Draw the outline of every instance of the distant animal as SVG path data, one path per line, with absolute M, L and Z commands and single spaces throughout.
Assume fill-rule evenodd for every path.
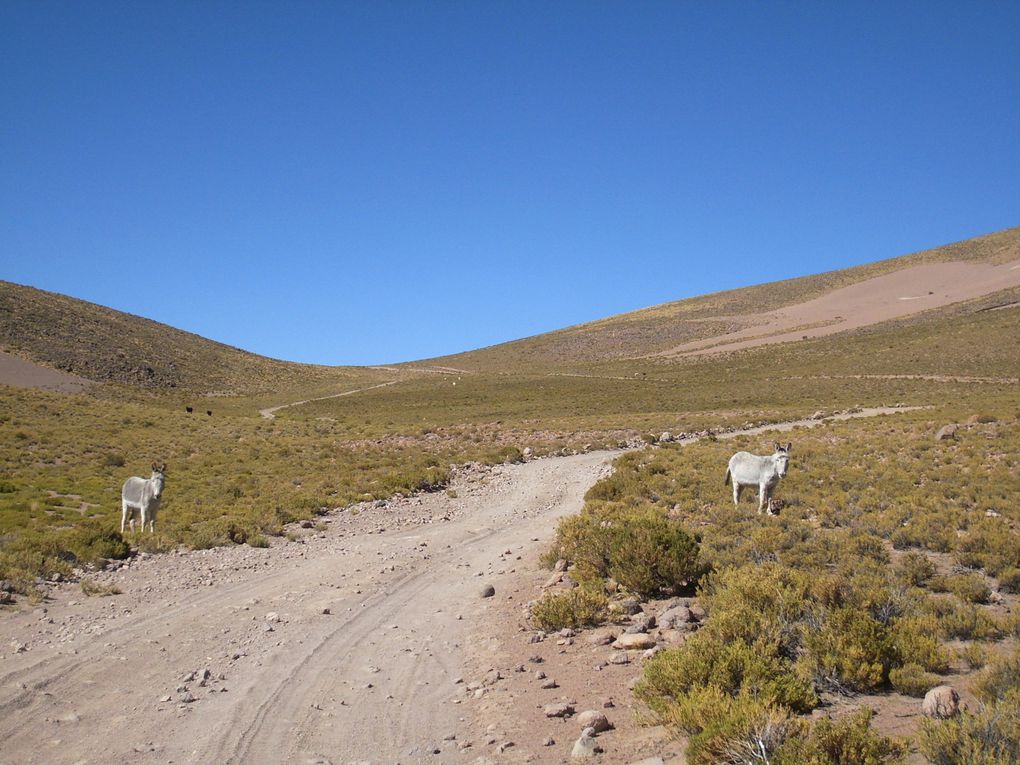
M 149 525 L 150 533 L 154 532 L 154 527 L 161 497 L 164 487 L 166 471 L 166 463 L 159 464 L 152 462 L 152 474 L 150 478 L 131 477 L 126 480 L 122 489 L 122 511 L 121 534 L 125 529 L 125 523 L 129 521 L 130 529 L 134 533 L 135 513 L 136 509 L 140 517 L 142 532 Z
M 773 454 L 769 456 L 760 456 L 741 451 L 736 453 L 730 458 L 726 474 L 725 485 L 732 482 L 734 502 L 738 506 L 741 490 L 746 486 L 758 485 L 759 497 L 758 513 L 767 507 L 769 515 L 773 514 L 774 503 L 772 497 L 773 492 L 780 480 L 787 473 L 789 461 L 789 453 L 793 443 L 788 443 L 784 446 L 775 441 Z
M 186 412 L 190 414 L 193 412 L 193 407 L 189 406 L 186 406 Z
M 213 413 L 212 410 L 207 410 L 206 412 L 207 416 L 212 416 Z

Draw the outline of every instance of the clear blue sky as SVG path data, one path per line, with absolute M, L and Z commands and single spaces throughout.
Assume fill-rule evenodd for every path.
M 4 2 L 0 5 L 0 277 L 108 305 L 273 357 L 320 363 L 378 363 L 421 358 L 475 348 L 682 297 L 881 259 L 1020 224 L 1020 2 L 209 2 Z

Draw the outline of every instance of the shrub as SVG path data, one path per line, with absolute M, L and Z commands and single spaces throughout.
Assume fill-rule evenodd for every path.
M 987 603 L 991 595 L 991 589 L 981 575 L 974 573 L 949 577 L 946 582 L 948 590 L 966 602 L 975 603 Z
M 911 586 L 922 586 L 936 573 L 936 566 L 924 553 L 908 552 L 901 559 L 897 568 L 897 573 L 901 579 Z
M 902 665 L 914 664 L 930 672 L 943 673 L 948 671 L 951 658 L 949 650 L 937 640 L 938 622 L 933 616 L 926 616 L 914 616 L 898 619 L 891 628 L 891 632 L 897 664 Z
M 665 588 L 677 589 L 696 578 L 701 572 L 698 559 L 698 545 L 677 521 L 667 518 L 661 510 L 652 506 L 630 508 L 611 505 L 594 509 L 587 509 L 580 514 L 563 519 L 558 527 L 555 556 L 574 561 L 578 576 L 583 580 L 610 578 L 632 591 L 642 595 L 652 595 Z
M 804 660 L 820 684 L 841 691 L 867 691 L 884 683 L 895 660 L 894 644 L 888 628 L 869 614 L 853 608 L 842 607 L 831 611 L 819 629 L 807 631 L 804 641 L 806 652 Z
M 1020 568 L 1008 568 L 999 575 L 999 583 L 998 587 L 999 591 L 1014 594 L 1020 594 Z
M 919 739 L 919 748 L 933 765 L 1014 765 L 1020 761 L 1020 693 L 1014 690 L 998 702 L 983 705 L 975 712 L 964 710 L 956 717 L 941 721 L 922 718 Z
M 602 591 L 589 586 L 575 588 L 560 594 L 546 593 L 533 607 L 531 617 L 534 624 L 545 631 L 553 631 L 568 627 L 579 627 L 596 625 L 604 622 L 608 614 L 608 599 Z
M 730 696 L 745 695 L 761 701 L 770 706 L 781 706 L 797 711 L 808 711 L 818 704 L 810 679 L 797 674 L 790 663 L 779 655 L 774 644 L 762 640 L 751 644 L 740 641 L 722 642 L 702 629 L 681 647 L 661 652 L 646 663 L 642 678 L 636 689 L 636 694 L 655 711 L 660 712 L 705 687 L 715 688 Z
M 762 700 L 743 694 L 737 697 L 727 695 L 719 689 L 711 686 L 698 689 L 670 709 L 667 725 L 681 730 L 689 736 L 686 758 L 690 765 L 715 765 L 721 762 L 769 762 L 774 753 L 780 748 L 796 725 L 788 710 L 770 705 Z
M 93 580 L 87 578 L 83 578 L 80 583 L 81 590 L 87 597 L 96 596 L 109 596 L 119 594 L 122 592 L 117 586 L 112 584 L 106 585 L 99 584 Z
M 932 688 L 939 684 L 939 677 L 925 671 L 923 667 L 917 664 L 908 664 L 892 669 L 889 674 L 890 683 L 899 692 L 906 695 L 921 698 Z
M 946 639 L 974 640 L 998 639 L 1004 636 L 1005 629 L 994 616 L 974 605 L 961 603 L 954 597 L 931 597 L 925 606 L 937 617 L 940 633 Z
M 958 655 L 970 669 L 980 669 L 985 666 L 987 659 L 987 651 L 985 647 L 979 643 L 967 643 L 956 650 Z
M 864 708 L 839 719 L 822 718 L 813 724 L 809 731 L 804 729 L 808 725 L 802 722 L 798 735 L 789 735 L 771 765 L 890 765 L 901 762 L 907 754 L 908 748 L 906 744 L 878 734 L 869 726 L 873 713 L 870 709 Z
M 1012 655 L 997 660 L 991 663 L 975 682 L 973 688 L 975 695 L 980 699 L 986 702 L 992 702 L 1005 697 L 1011 692 L 1020 694 L 1020 649 L 1015 649 Z

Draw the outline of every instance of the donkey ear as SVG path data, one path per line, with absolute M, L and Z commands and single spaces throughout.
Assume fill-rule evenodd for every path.
M 781 450 L 781 444 L 778 442 L 774 442 L 774 450 L 777 451 Z
M 790 451 L 792 446 L 792 442 L 788 442 L 785 448 L 785 449 L 788 453 Z
M 153 471 L 157 470 L 158 469 L 158 465 L 157 462 L 153 461 L 151 467 Z

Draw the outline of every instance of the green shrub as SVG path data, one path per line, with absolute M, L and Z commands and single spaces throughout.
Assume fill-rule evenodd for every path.
M 950 651 L 937 639 L 938 629 L 938 620 L 930 615 L 905 617 L 897 620 L 891 627 L 891 635 L 895 651 L 896 664 L 903 666 L 912 664 L 930 672 L 943 673 L 949 670 L 951 659 Z
M 991 595 L 991 589 L 981 575 L 974 573 L 949 577 L 946 582 L 948 590 L 966 602 L 975 603 L 987 603 Z
M 998 587 L 999 591 L 1014 594 L 1020 594 L 1020 568 L 1010 568 L 1003 571 L 999 576 L 999 583 Z
M 997 702 L 982 705 L 977 711 L 962 710 L 957 716 L 947 720 L 922 719 L 920 725 L 919 748 L 933 765 L 1016 765 L 1020 760 L 1020 693 L 1014 690 Z
M 768 762 L 796 727 L 788 710 L 770 705 L 764 701 L 745 694 L 735 697 L 726 694 L 716 687 L 709 686 L 698 689 L 671 707 L 665 719 L 667 727 L 678 729 L 689 737 L 686 758 L 689 765 L 715 765 L 722 762 Z
M 973 688 L 975 695 L 984 702 L 992 702 L 1005 697 L 1011 692 L 1020 694 L 1020 649 L 1015 649 L 1012 655 L 1000 658 L 992 662 L 978 678 L 974 683 Z
M 553 631 L 568 627 L 580 627 L 597 625 L 604 622 L 608 615 L 608 599 L 604 592 L 592 586 L 585 586 L 575 588 L 560 594 L 547 593 L 533 606 L 531 618 L 536 627 L 546 631 Z
M 907 744 L 875 733 L 869 724 L 873 713 L 870 709 L 864 708 L 837 720 L 826 717 L 816 722 L 806 731 L 807 723 L 803 721 L 797 735 L 789 735 L 778 751 L 771 765 L 889 765 L 902 762 L 908 751 Z M 739 761 L 749 763 L 762 761 L 746 759 Z
M 971 670 L 980 669 L 987 663 L 988 651 L 981 643 L 974 642 L 965 644 L 957 650 L 958 655 Z
M 572 560 L 580 580 L 590 580 L 611 578 L 631 591 L 643 595 L 652 595 L 666 588 L 676 589 L 687 584 L 701 573 L 698 557 L 698 545 L 677 521 L 667 518 L 661 509 L 651 506 L 629 508 L 616 505 L 611 505 L 592 509 L 586 509 L 580 514 L 563 519 L 560 523 L 554 548 L 555 556 Z
M 897 567 L 897 575 L 909 585 L 919 587 L 924 585 L 936 572 L 936 566 L 925 554 L 913 552 L 907 552 L 901 559 Z
M 247 539 L 247 543 L 250 547 L 257 548 L 267 548 L 270 546 L 269 539 L 264 534 L 256 532 L 256 533 L 249 535 Z
M 109 596 L 119 594 L 122 592 L 117 586 L 112 584 L 108 585 L 103 585 L 98 583 L 93 580 L 87 578 L 83 578 L 80 583 L 80 587 L 82 591 L 87 597 L 96 596 Z
M 892 669 L 889 674 L 890 683 L 899 692 L 906 695 L 922 698 L 932 688 L 939 684 L 939 677 L 925 671 L 923 667 L 917 664 L 908 664 Z
M 654 711 L 661 712 L 702 688 L 713 686 L 729 696 L 745 695 L 771 706 L 780 706 L 797 711 L 807 711 L 817 705 L 818 701 L 810 680 L 797 674 L 791 664 L 779 655 L 774 644 L 763 640 L 750 644 L 740 641 L 722 642 L 702 629 L 680 647 L 661 652 L 646 663 L 642 678 L 634 692 Z
M 826 687 L 841 691 L 867 691 L 884 683 L 895 660 L 894 642 L 888 628 L 869 614 L 854 608 L 841 607 L 830 612 L 817 630 L 808 630 L 804 640 L 805 650 L 804 663 L 810 668 L 817 682 Z
M 973 604 L 959 602 L 954 596 L 931 597 L 925 607 L 937 617 L 940 633 L 944 639 L 976 640 L 999 639 L 1005 635 L 1005 627 L 991 614 Z

